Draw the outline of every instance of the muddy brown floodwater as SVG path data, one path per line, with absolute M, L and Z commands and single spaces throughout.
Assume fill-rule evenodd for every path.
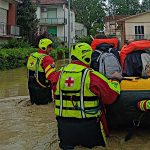
M 54 109 L 54 104 L 52 103 L 48 105 L 40 106 L 34 105 L 28 106 L 29 97 L 27 89 L 26 70 L 25 68 L 16 69 L 7 71 L 1 71 L 0 74 L 0 150 L 59 150 L 59 140 L 57 134 L 57 125 L 55 120 Z M 124 138 L 127 132 L 125 130 L 119 131 L 111 131 L 111 135 L 108 140 L 108 144 L 106 148 L 98 147 L 93 148 L 92 150 L 150 150 L 150 132 L 146 130 L 137 130 L 132 139 L 127 142 L 124 142 Z M 89 150 L 86 148 L 80 147 L 76 147 L 75 150 Z M 62 61 L 58 63 L 63 64 Z

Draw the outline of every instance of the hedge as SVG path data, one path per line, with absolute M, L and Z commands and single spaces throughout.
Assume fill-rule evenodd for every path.
M 31 53 L 35 52 L 38 50 L 35 48 L 18 48 L 16 49 L 0 49 L 0 70 L 12 69 L 17 68 L 23 66 L 24 66 L 25 61 L 27 56 Z M 65 48 L 60 48 L 52 50 L 51 55 L 55 60 L 56 62 L 57 60 L 57 54 L 60 53 L 62 54 L 62 58 L 66 57 L 65 56 L 65 52 L 67 52 L 67 49 Z

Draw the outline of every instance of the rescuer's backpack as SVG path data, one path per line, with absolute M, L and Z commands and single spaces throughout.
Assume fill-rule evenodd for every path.
M 112 78 L 112 74 L 116 72 L 118 72 L 122 74 L 122 70 L 118 59 L 117 58 L 111 51 L 113 48 L 111 48 L 106 52 L 94 50 L 98 52 L 99 52 L 99 56 L 96 61 L 99 62 L 99 70 L 97 70 L 108 78 Z

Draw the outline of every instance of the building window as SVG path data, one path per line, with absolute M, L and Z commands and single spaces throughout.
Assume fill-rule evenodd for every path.
M 47 12 L 47 8 L 43 7 L 41 9 L 42 14 L 43 12 Z
M 135 39 L 144 39 L 144 26 L 135 26 Z
M 41 10 L 41 18 L 42 18 L 46 19 L 47 17 L 47 8 L 42 7 Z
M 6 35 L 7 23 L 7 10 L 3 9 L 0 8 L 0 35 Z
M 48 8 L 48 13 L 47 11 L 48 15 L 48 18 L 57 18 L 57 8 Z
M 6 25 L 7 21 L 7 10 L 0 8 L 0 23 L 5 23 Z

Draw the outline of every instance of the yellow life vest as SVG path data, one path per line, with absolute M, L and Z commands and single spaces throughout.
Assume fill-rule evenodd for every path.
M 47 54 L 43 54 L 36 52 L 34 53 L 32 53 L 29 58 L 27 64 L 27 69 L 35 72 L 34 76 L 37 82 L 41 87 L 46 88 L 50 86 L 50 85 L 47 86 L 43 84 L 39 81 L 39 72 L 46 74 L 45 73 L 44 68 L 43 70 L 41 63 L 42 65 L 42 61 L 46 55 Z M 48 84 L 48 81 L 47 81 L 45 76 L 45 80 Z
M 36 52 L 34 53 L 32 53 L 29 57 L 27 64 L 27 69 L 30 70 L 38 72 L 44 72 L 44 71 L 41 64 L 43 59 L 46 55 L 47 54 L 43 54 Z
M 55 98 L 56 96 L 55 103 L 55 112 L 56 116 L 69 117 L 80 118 L 84 118 L 99 117 L 100 115 L 100 102 L 98 98 L 95 94 L 90 91 L 90 77 L 89 72 L 90 74 L 90 69 L 84 67 L 80 65 L 74 64 L 70 64 L 63 69 L 62 68 L 62 72 L 60 75 L 59 80 L 57 84 L 57 89 L 55 93 Z

